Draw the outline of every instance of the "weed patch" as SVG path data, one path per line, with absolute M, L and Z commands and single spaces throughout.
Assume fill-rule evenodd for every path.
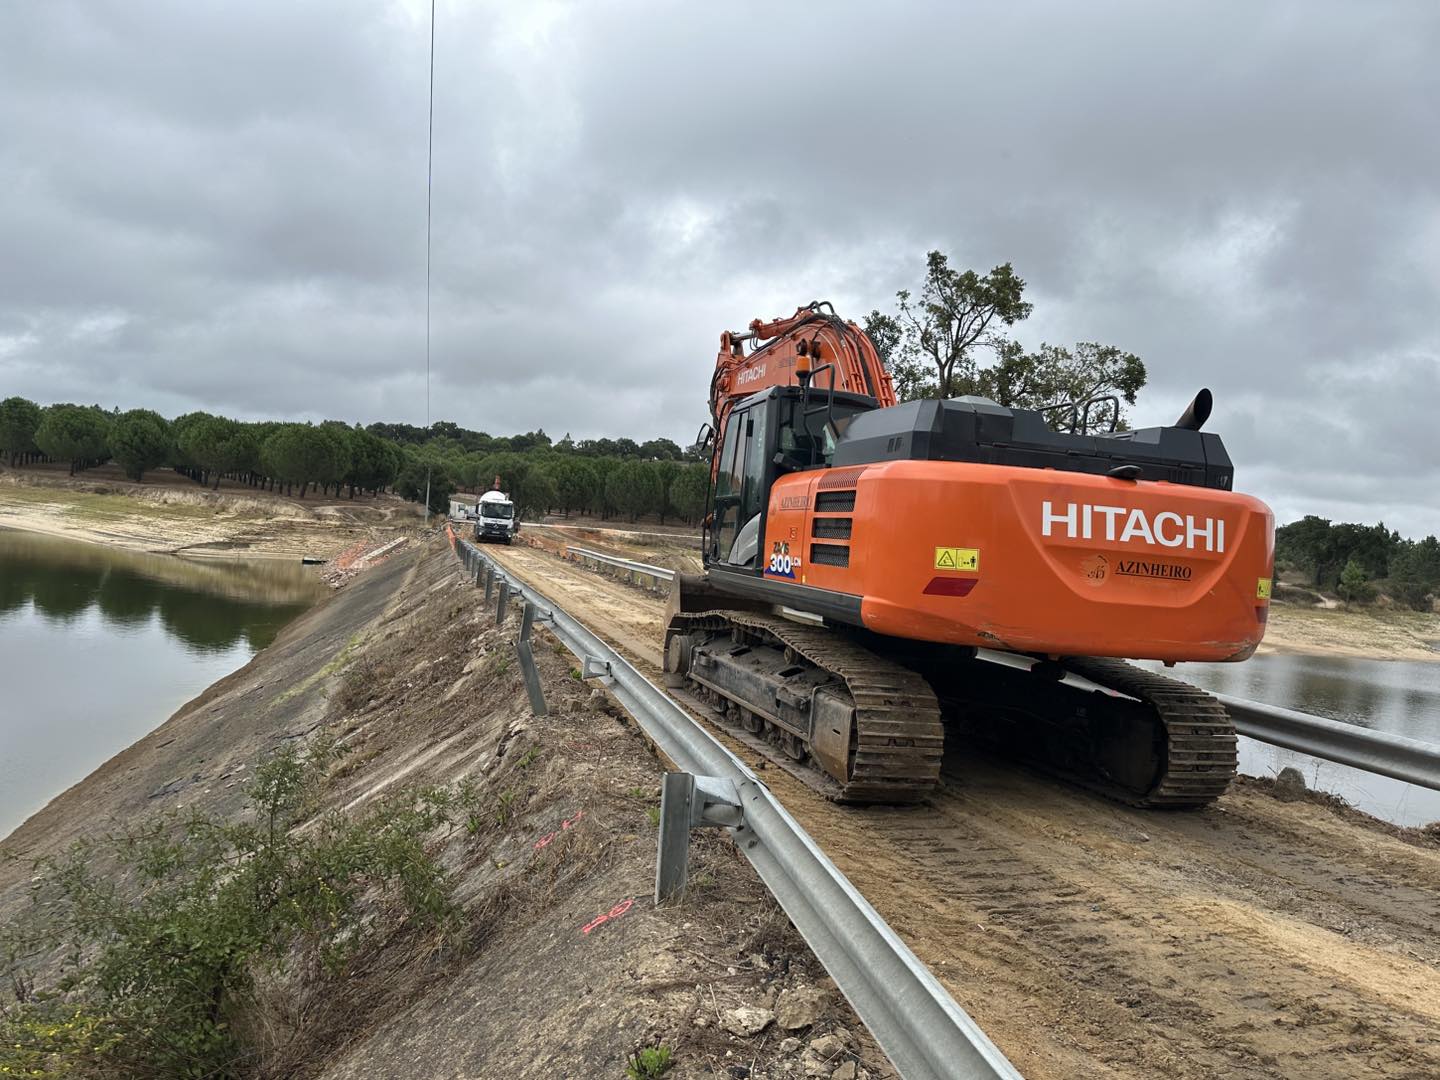
M 332 755 L 323 749 L 305 756 L 288 746 L 261 766 L 249 787 L 249 811 L 237 821 L 171 814 L 35 864 L 32 917 L 0 934 L 0 972 L 15 991 L 0 1009 L 0 1074 L 39 1077 L 143 1076 L 159 1078 L 251 1076 L 276 1048 L 262 1044 L 264 1025 L 252 1023 L 262 987 L 284 986 L 286 974 L 304 970 L 313 981 L 338 980 L 361 950 L 396 932 L 423 930 L 447 936 L 461 927 L 448 877 L 426 849 L 425 837 L 448 820 L 451 793 L 424 790 L 384 801 L 354 820 L 332 813 L 301 828 Z M 57 951 L 66 956 L 58 984 L 36 993 L 27 965 Z
M 627 1080 L 657 1080 L 671 1070 L 675 1064 L 672 1049 L 663 1045 L 655 1045 L 638 1049 L 629 1056 L 626 1065 Z

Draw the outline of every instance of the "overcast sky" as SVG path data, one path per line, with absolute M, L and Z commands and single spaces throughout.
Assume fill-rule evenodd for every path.
M 1013 262 L 1036 309 L 1016 335 L 1028 346 L 1098 339 L 1141 354 L 1151 373 L 1135 421 L 1171 421 L 1201 384 L 1216 392 L 1214 420 L 1237 464 L 1237 486 L 1269 500 L 1282 523 L 1305 513 L 1386 522 L 1408 533 L 1440 532 L 1440 12 L 1436 3 L 986 3 L 440 3 L 436 36 L 432 417 L 487 431 L 691 439 L 701 420 L 719 332 L 824 297 L 855 318 L 918 283 L 927 249 L 941 248 L 961 267 Z M 0 394 L 240 416 L 423 422 L 427 3 L 43 0 L 0 7 Z

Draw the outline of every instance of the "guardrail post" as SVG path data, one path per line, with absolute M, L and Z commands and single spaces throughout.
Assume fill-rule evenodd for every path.
M 496 625 L 502 624 L 506 615 L 509 596 L 509 582 L 502 577 L 499 582 L 496 609 Z
M 531 633 L 536 615 L 535 605 L 527 600 L 523 605 L 520 633 L 516 641 L 516 649 L 533 714 L 538 717 L 548 716 L 548 709 L 540 682 L 530 642 Z
M 683 898 L 688 882 L 688 847 L 690 830 L 700 827 L 737 827 L 743 824 L 743 809 L 735 784 L 729 779 L 677 772 L 664 775 L 662 785 L 656 875 L 655 900 L 658 904 L 674 898 Z
M 484 600 L 488 603 L 491 599 L 493 588 L 495 572 L 493 564 L 486 563 L 484 574 Z

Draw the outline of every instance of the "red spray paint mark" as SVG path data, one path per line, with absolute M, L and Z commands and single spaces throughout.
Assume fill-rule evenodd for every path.
M 629 898 L 615 905 L 609 912 L 599 915 L 589 923 L 582 927 L 582 933 L 587 935 L 593 930 L 605 923 L 619 918 L 628 912 L 634 904 L 634 898 Z
M 533 846 L 535 850 L 542 850 L 555 840 L 560 834 L 576 825 L 584 816 L 584 811 L 580 810 L 572 817 L 563 821 L 560 829 L 549 833 L 537 840 Z

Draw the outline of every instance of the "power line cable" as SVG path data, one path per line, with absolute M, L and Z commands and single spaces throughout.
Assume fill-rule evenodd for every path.
M 428 440 L 431 424 L 431 291 L 432 267 L 433 143 L 435 28 L 435 0 L 432 0 L 430 11 L 430 38 L 429 63 L 426 226 L 425 334 L 425 401 L 426 435 Z M 424 518 L 428 527 L 430 509 L 431 465 L 427 457 Z

